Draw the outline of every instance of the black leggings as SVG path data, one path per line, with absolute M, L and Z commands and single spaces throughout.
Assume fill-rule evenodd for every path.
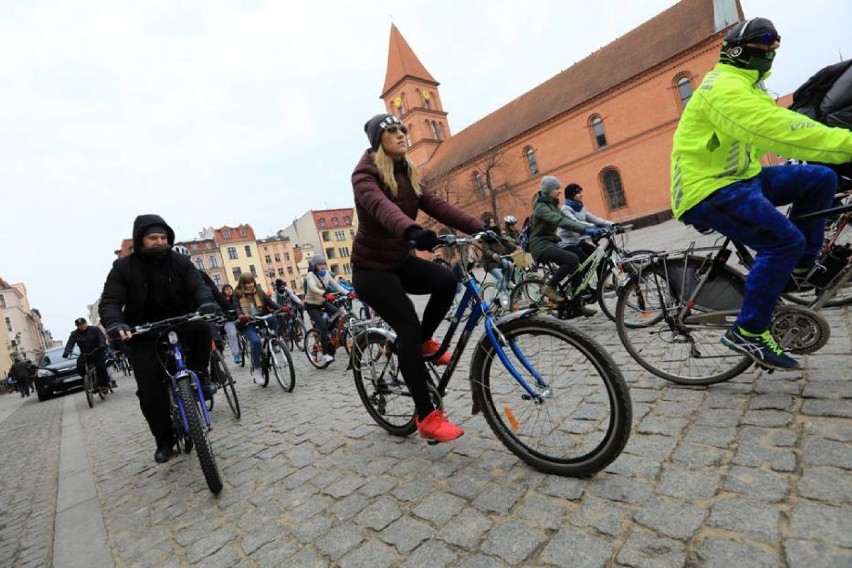
M 422 342 L 431 338 L 449 309 L 455 295 L 456 279 L 451 271 L 440 265 L 411 255 L 402 266 L 393 271 L 371 270 L 357 267 L 353 268 L 353 285 L 360 299 L 367 302 L 375 312 L 393 328 L 398 337 L 398 360 L 401 373 L 412 395 L 419 418 L 423 419 L 434 409 L 426 385 L 428 376 L 422 353 Z M 432 294 L 424 311 L 422 325 L 407 293 L 418 295 Z
M 539 256 L 536 260 L 543 263 L 550 262 L 560 265 L 554 272 L 547 284 L 552 287 L 556 287 L 565 277 L 576 269 L 579 265 L 580 261 L 576 253 L 561 249 L 561 248 L 554 244 L 548 246 Z

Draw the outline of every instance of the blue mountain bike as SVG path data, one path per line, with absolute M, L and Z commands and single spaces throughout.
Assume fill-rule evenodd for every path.
M 186 323 L 208 319 L 204 316 L 194 313 L 136 326 L 131 330 L 132 334 L 157 333 L 157 341 L 171 361 L 161 361 L 169 394 L 169 403 L 173 429 L 179 453 L 188 453 L 195 447 L 204 476 L 210 491 L 217 495 L 221 491 L 223 483 L 208 434 L 212 426 L 198 374 L 186 367 L 179 341 L 178 330 Z
M 464 292 L 439 351 L 427 358 L 430 380 L 428 387 L 435 406 L 441 409 L 450 379 L 476 326 L 484 320 L 485 332 L 478 341 L 470 363 L 470 382 L 473 415 L 482 412 L 491 429 L 504 445 L 523 461 L 544 472 L 575 477 L 591 475 L 603 469 L 618 457 L 628 441 L 632 416 L 629 390 L 616 364 L 603 348 L 590 337 L 567 323 L 548 316 L 538 315 L 536 309 L 523 310 L 495 319 L 476 281 L 467 270 L 466 254 L 468 247 L 479 247 L 480 236 L 457 238 L 451 235 L 441 236 L 441 247 L 456 248 L 462 258 Z M 396 353 L 396 333 L 378 319 L 360 325 L 354 340 L 352 365 L 357 391 L 370 416 L 392 435 L 407 436 L 416 431 L 414 402 L 399 369 Z M 431 362 L 445 352 L 467 311 L 470 312 L 454 350 L 452 359 L 441 376 Z

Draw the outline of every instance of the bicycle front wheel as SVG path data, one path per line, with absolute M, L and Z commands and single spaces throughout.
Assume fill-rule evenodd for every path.
M 612 321 L 616 319 L 615 312 L 619 295 L 629 276 L 640 273 L 641 267 L 634 267 L 630 257 L 645 257 L 654 251 L 640 250 L 631 252 L 628 257 L 620 260 L 617 266 L 610 262 L 606 262 L 601 270 L 598 280 L 597 288 L 598 302 L 603 313 Z
M 510 299 L 511 311 L 517 311 L 540 306 L 543 301 L 543 296 L 542 289 L 545 283 L 543 278 L 532 277 L 524 280 L 513 289 Z
M 227 401 L 236 419 L 241 418 L 241 411 L 235 387 L 235 382 L 220 351 L 214 350 L 211 354 L 210 370 L 211 380 L 214 380 L 224 392 Z
M 619 336 L 625 348 L 637 363 L 660 378 L 679 384 L 690 385 L 708 385 L 728 380 L 744 372 L 751 365 L 751 359 L 743 353 L 729 349 L 720 342 L 727 328 L 723 326 L 699 325 L 681 325 L 676 320 L 684 305 L 668 289 L 667 281 L 663 275 L 650 275 L 645 273 L 642 278 L 633 276 L 621 292 L 616 308 L 616 325 Z
M 84 385 L 88 406 L 92 409 L 94 402 L 94 392 L 95 384 L 94 377 L 92 372 L 87 371 L 84 377 Z
M 321 338 L 320 332 L 315 327 L 306 333 L 304 347 L 309 362 L 317 369 L 325 369 L 329 364 L 329 362 L 325 361 L 323 356 Z
M 287 392 L 292 392 L 295 385 L 295 372 L 290 354 L 278 341 L 274 339 L 270 341 L 269 350 L 269 364 L 279 385 Z
M 195 387 L 190 377 L 183 377 L 177 380 L 177 384 L 179 395 L 184 404 L 184 409 L 189 427 L 189 434 L 195 448 L 207 484 L 211 492 L 218 494 L 223 487 L 223 483 L 208 435 L 208 429 L 202 418 L 203 414 L 194 391 Z
M 589 476 L 603 469 L 620 455 L 629 438 L 632 416 L 629 390 L 616 364 L 603 348 L 590 337 L 564 322 L 549 317 L 532 316 L 505 322 L 499 327 L 507 342 L 506 355 L 530 386 L 534 394 L 528 393 L 497 356 L 494 347 L 486 336 L 481 340 L 471 363 L 472 390 L 475 402 L 482 411 L 491 429 L 504 445 L 523 461 L 544 472 L 573 477 Z

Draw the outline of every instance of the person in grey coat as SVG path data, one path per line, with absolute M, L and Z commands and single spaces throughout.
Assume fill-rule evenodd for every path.
M 564 215 L 573 219 L 582 224 L 584 228 L 613 226 L 613 222 L 597 217 L 587 210 L 582 200 L 583 188 L 575 183 L 570 183 L 564 189 L 564 195 L 565 201 L 561 211 Z M 588 241 L 581 241 L 585 234 L 568 227 L 560 227 L 557 231 L 560 247 L 574 253 L 579 257 L 580 263 L 585 261 L 594 247 L 588 248 Z

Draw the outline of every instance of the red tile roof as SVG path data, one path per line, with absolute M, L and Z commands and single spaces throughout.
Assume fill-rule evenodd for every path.
M 319 229 L 331 229 L 337 227 L 351 227 L 354 215 L 353 208 L 343 208 L 341 209 L 317 210 L 310 210 L 313 217 L 314 226 Z M 336 217 L 339 223 L 335 226 L 331 220 Z M 324 225 L 319 224 L 321 219 L 325 221 Z M 348 216 L 349 220 L 347 224 L 344 219 Z
M 422 80 L 437 86 L 439 84 L 425 68 L 394 24 L 391 28 L 386 76 L 381 96 L 382 98 L 394 87 L 406 77 L 410 77 Z
M 443 142 L 425 168 L 430 175 L 438 175 L 448 172 L 483 153 L 552 119 L 637 76 L 716 34 L 713 0 L 683 0 L 550 79 Z M 742 10 L 739 0 L 735 0 L 737 13 L 742 20 Z M 733 24 L 725 23 L 724 29 Z

